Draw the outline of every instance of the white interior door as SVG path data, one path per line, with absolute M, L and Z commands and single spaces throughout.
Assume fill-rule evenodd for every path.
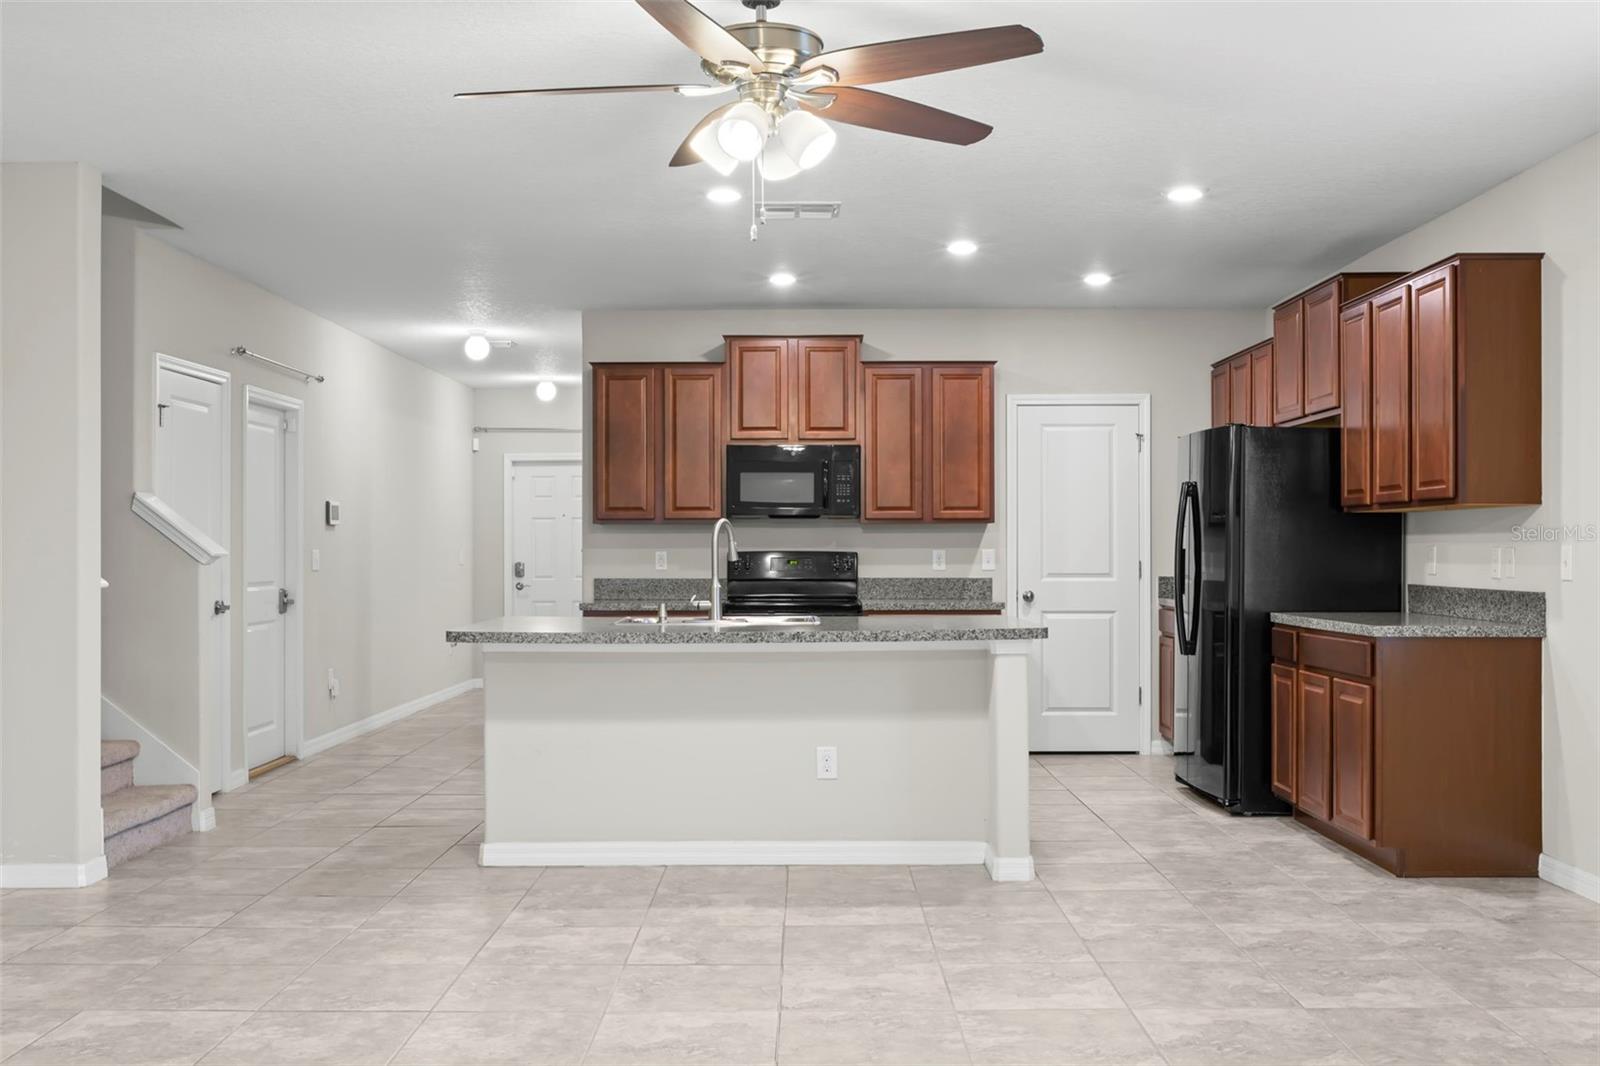
M 293 591 L 289 589 L 286 547 L 286 436 L 289 418 L 284 410 L 250 401 L 247 405 L 244 445 L 244 599 L 243 612 L 245 766 L 254 768 L 286 755 L 286 712 L 289 698 L 287 616 Z
M 511 465 L 511 505 L 507 600 L 514 615 L 577 616 L 582 596 L 582 567 L 583 479 L 581 463 L 516 462 Z
M 1014 501 L 1018 618 L 1047 625 L 1049 635 L 1039 652 L 1029 744 L 1036 751 L 1135 751 L 1141 748 L 1146 732 L 1140 700 L 1141 470 L 1138 404 L 1026 404 L 1017 409 Z

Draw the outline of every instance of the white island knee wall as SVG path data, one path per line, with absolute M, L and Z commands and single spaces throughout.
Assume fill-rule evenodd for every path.
M 485 688 L 485 865 L 986 863 L 997 880 L 1026 880 L 1033 875 L 1028 839 L 1027 650 L 1043 631 L 986 618 L 826 618 L 822 626 L 733 630 L 615 627 L 610 620 L 503 619 L 450 632 L 449 639 L 483 644 Z M 818 780 L 817 749 L 821 745 L 838 749 L 838 779 Z

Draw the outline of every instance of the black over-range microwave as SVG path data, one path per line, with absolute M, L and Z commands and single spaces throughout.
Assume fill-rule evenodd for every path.
M 859 445 L 731 444 L 726 447 L 725 474 L 726 514 L 730 517 L 818 518 L 827 517 L 851 518 L 859 516 L 860 449 Z

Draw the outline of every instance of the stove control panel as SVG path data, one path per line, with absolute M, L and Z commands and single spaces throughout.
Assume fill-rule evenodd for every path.
M 738 560 L 727 564 L 730 578 L 777 581 L 792 580 L 856 580 L 859 557 L 853 552 L 813 551 L 741 551 Z

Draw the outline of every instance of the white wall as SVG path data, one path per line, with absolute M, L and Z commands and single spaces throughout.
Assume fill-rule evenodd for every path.
M 1546 594 L 1549 614 L 1544 676 L 1544 852 L 1554 859 L 1600 879 L 1600 655 L 1600 550 L 1593 533 L 1600 510 L 1600 287 L 1600 138 L 1592 137 L 1357 260 L 1348 269 L 1415 269 L 1458 251 L 1543 251 L 1543 506 L 1537 507 L 1418 514 L 1407 518 L 1407 570 L 1412 582 L 1538 590 Z M 1516 576 L 1496 581 L 1490 576 L 1489 557 L 1496 546 L 1516 548 Z M 1570 526 L 1587 527 L 1587 536 L 1528 541 L 1516 539 L 1517 526 L 1558 531 Z M 1558 578 L 1560 544 L 1572 545 L 1575 579 L 1565 583 Z M 1435 545 L 1439 552 L 1438 576 L 1425 576 L 1425 554 Z
M 72 885 L 104 877 L 99 779 L 100 669 L 100 176 L 90 166 L 51 163 L 0 166 L 0 287 L 4 300 L 0 370 L 0 619 L 0 884 Z
M 124 326 L 106 340 L 106 374 L 120 383 L 106 421 L 119 435 L 106 441 L 106 536 L 119 542 L 106 558 L 120 569 L 137 564 L 139 542 L 149 551 L 172 550 L 127 512 L 130 494 L 151 486 L 152 360 L 158 351 L 226 370 L 233 375 L 232 554 L 243 556 L 241 433 L 246 384 L 304 399 L 302 437 L 305 454 L 305 560 L 292 582 L 305 622 L 305 737 L 313 738 L 471 678 L 472 654 L 444 644 L 443 629 L 472 615 L 471 390 L 120 221 L 108 220 L 105 280 Z M 152 720 L 170 714 L 147 686 L 136 702 L 125 694 L 137 688 L 125 670 L 106 677 L 107 696 L 164 738 L 193 726 Z M 236 610 L 233 635 L 231 772 L 243 770 L 241 624 Z M 137 646 L 151 637 L 139 629 L 137 604 L 109 601 L 104 640 Z M 236 344 L 327 376 L 326 383 L 310 383 L 227 353 Z M 322 523 L 324 499 L 343 503 L 343 522 L 331 530 Z M 341 696 L 330 701 L 325 681 L 330 667 L 340 676 Z M 242 567 L 233 566 L 231 601 L 242 603 Z M 321 572 L 310 572 L 310 550 L 321 549 Z M 115 593 L 119 576 L 107 573 Z

